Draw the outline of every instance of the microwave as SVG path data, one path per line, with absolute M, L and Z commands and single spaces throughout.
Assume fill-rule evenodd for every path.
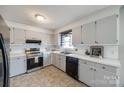
M 90 56 L 93 57 L 104 57 L 104 47 L 102 46 L 90 46 Z

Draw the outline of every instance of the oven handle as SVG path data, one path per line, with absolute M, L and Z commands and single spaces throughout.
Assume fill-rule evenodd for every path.
M 31 59 L 37 57 L 37 56 L 33 57 L 27 57 L 27 59 Z M 38 56 L 38 58 L 40 57 L 44 57 L 42 56 Z

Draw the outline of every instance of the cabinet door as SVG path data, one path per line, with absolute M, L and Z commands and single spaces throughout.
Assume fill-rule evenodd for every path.
M 79 63 L 79 80 L 84 83 L 88 85 L 89 86 L 94 86 L 94 72 L 92 68 L 94 66 L 86 65 L 88 64 L 83 64 L 81 60 Z
M 81 34 L 82 36 L 81 26 L 79 26 L 72 29 L 72 44 L 74 45 L 81 44 L 82 43 L 81 38 L 82 38 Z
M 51 54 L 51 57 L 52 63 L 55 67 L 56 65 L 56 55 L 55 54 Z
M 95 42 L 95 22 L 90 22 L 92 23 L 84 24 L 82 27 L 82 42 L 85 44 L 94 44 Z
M 96 67 L 95 76 L 95 87 L 116 87 L 117 85 L 117 76 L 113 73 L 100 69 L 97 69 Z
M 60 69 L 65 72 L 66 70 L 66 57 L 62 55 L 60 57 Z
M 115 15 L 113 16 L 111 16 L 97 21 L 96 24 L 96 41 L 101 44 L 116 44 L 117 42 L 117 16 Z
M 14 43 L 13 38 L 13 28 L 10 28 L 10 43 L 13 44 Z
M 18 44 L 24 44 L 25 42 L 25 31 L 22 29 L 14 28 L 13 31 L 13 43 Z
M 14 57 L 16 58 L 11 58 L 10 63 L 10 77 L 18 75 L 26 72 L 26 58 L 24 57 Z
M 59 68 L 60 68 L 60 55 L 58 54 L 56 54 L 56 62 L 55 66 Z
M 51 65 L 51 57 L 50 53 L 44 53 L 43 58 L 43 65 L 46 66 Z

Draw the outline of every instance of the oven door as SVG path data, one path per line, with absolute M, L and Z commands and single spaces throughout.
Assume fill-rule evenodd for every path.
M 28 58 L 27 61 L 27 70 L 33 69 L 34 68 L 43 66 L 43 57 L 38 57 L 38 62 L 35 62 L 35 57 L 31 57 L 33 58 Z

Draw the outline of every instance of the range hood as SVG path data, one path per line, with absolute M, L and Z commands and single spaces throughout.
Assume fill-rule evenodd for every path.
M 26 43 L 34 44 L 32 43 L 37 44 L 41 44 L 41 40 L 28 40 L 30 39 L 26 40 Z

